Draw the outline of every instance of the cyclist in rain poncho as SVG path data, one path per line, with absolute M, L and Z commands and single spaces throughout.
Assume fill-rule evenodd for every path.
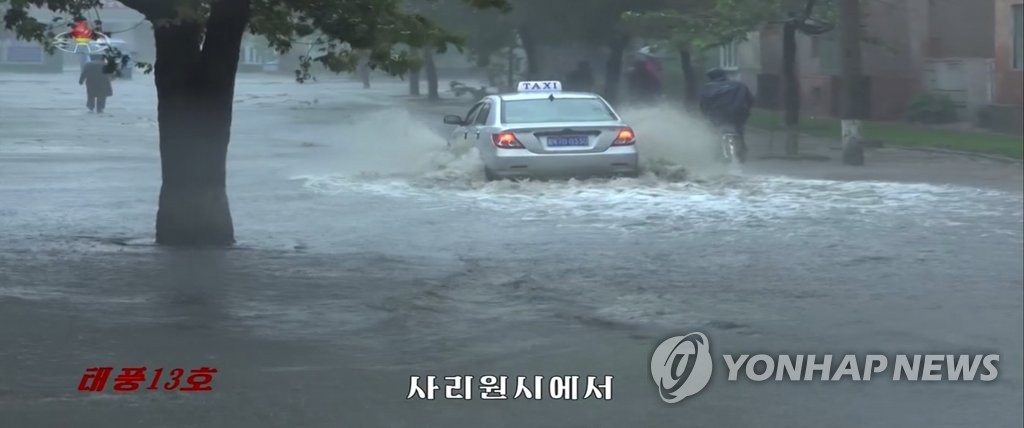
M 707 73 L 709 80 L 702 89 L 700 96 L 700 106 L 702 114 L 718 128 L 727 127 L 734 129 L 739 136 L 743 151 L 746 151 L 745 137 L 745 125 L 749 117 L 754 104 L 754 97 L 747 85 L 740 81 L 729 80 L 726 71 L 719 69 L 713 69 Z

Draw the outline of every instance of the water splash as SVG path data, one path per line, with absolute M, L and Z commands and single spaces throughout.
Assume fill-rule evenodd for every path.
M 503 215 L 571 221 L 585 219 L 590 225 L 603 220 L 611 226 L 654 224 L 677 224 L 698 225 L 754 222 L 764 224 L 812 217 L 829 224 L 840 218 L 880 221 L 918 218 L 950 225 L 971 217 L 995 215 L 1006 216 L 1019 211 L 1019 201 L 1014 209 L 980 212 L 978 206 L 1012 206 L 1020 195 L 951 186 L 860 181 L 848 182 L 743 174 L 715 161 L 717 136 L 703 121 L 665 107 L 628 110 L 621 113 L 633 125 L 640 140 L 643 172 L 639 178 L 545 181 L 537 180 L 488 182 L 484 179 L 482 164 L 475 149 L 461 152 L 448 151 L 443 137 L 406 112 L 382 111 L 363 115 L 346 130 L 347 135 L 379 137 L 368 148 L 350 150 L 342 163 L 332 173 L 292 175 L 310 191 L 323 194 L 365 192 L 458 208 L 502 211 Z

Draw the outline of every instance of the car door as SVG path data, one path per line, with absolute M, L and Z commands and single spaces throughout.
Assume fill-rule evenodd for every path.
M 468 131 L 468 138 L 470 138 L 473 145 L 479 148 L 482 143 L 489 143 L 491 132 L 488 126 L 492 110 L 490 101 L 485 101 L 482 104 Z
M 474 105 L 469 111 L 464 119 L 463 124 L 454 128 L 448 140 L 448 144 L 450 148 L 456 148 L 464 150 L 469 146 L 469 128 L 473 127 L 476 116 L 483 104 L 482 102 Z

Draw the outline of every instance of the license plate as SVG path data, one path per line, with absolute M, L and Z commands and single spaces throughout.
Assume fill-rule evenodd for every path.
M 546 144 L 550 147 L 569 147 L 588 146 L 590 142 L 588 136 L 563 136 L 559 137 L 549 137 Z

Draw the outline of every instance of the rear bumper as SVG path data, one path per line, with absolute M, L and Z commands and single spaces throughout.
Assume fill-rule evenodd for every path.
M 635 146 L 610 147 L 606 152 L 594 153 L 554 154 L 537 154 L 524 149 L 499 149 L 484 158 L 485 165 L 494 176 L 502 178 L 518 178 L 522 177 L 537 178 L 580 177 L 601 176 L 634 175 L 638 174 L 638 153 Z

